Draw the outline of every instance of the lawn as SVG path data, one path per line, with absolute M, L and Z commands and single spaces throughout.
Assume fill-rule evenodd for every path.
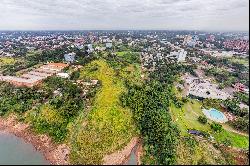
M 128 53 L 131 53 L 127 51 L 122 51 L 120 52 L 116 52 L 117 55 L 122 57 L 123 56 Z
M 124 108 L 120 106 L 119 99 L 120 94 L 126 90 L 126 89 L 122 81 L 116 77 L 115 72 L 104 60 L 98 60 L 92 62 L 81 70 L 81 78 L 86 78 L 97 79 L 101 81 L 101 89 L 97 93 L 94 99 L 91 111 L 87 116 L 85 124 L 81 129 L 77 135 L 75 145 L 74 144 L 75 149 L 72 149 L 71 158 L 72 163 L 79 164 L 101 164 L 104 156 L 118 150 L 126 145 L 130 141 L 134 134 L 135 127 L 132 120 L 132 114 L 129 110 Z
M 188 135 L 187 130 L 190 129 L 196 129 L 201 131 L 205 131 L 211 133 L 217 141 L 221 143 L 227 139 L 232 143 L 232 146 L 240 148 L 248 148 L 249 146 L 249 142 L 248 137 L 240 135 L 236 133 L 226 130 L 227 128 L 221 132 L 219 133 L 214 133 L 211 129 L 209 125 L 210 124 L 202 124 L 197 120 L 200 115 L 204 116 L 200 107 L 201 105 L 199 101 L 195 100 L 192 100 L 185 104 L 184 104 L 183 108 L 180 109 L 175 107 L 172 103 L 170 107 L 170 112 L 174 121 L 176 122 L 180 129 L 182 135 Z M 211 123 L 210 119 L 208 122 Z M 193 103 L 190 102 L 192 101 Z
M 232 144 L 233 147 L 243 148 L 247 148 L 247 150 L 249 146 L 249 142 L 248 137 L 240 135 L 236 133 L 230 132 L 226 130 L 221 131 L 223 132 L 218 133 L 214 133 L 213 135 L 215 138 L 219 143 L 223 143 L 224 141 L 229 140 Z
M 209 125 L 208 124 L 204 125 L 199 122 L 197 120 L 199 116 L 203 115 L 202 111 L 200 107 L 201 105 L 198 101 L 194 100 L 191 101 L 194 103 L 189 102 L 184 104 L 183 108 L 180 109 L 175 107 L 174 104 L 171 104 L 170 111 L 174 121 L 178 124 L 182 134 L 185 135 L 187 134 L 187 130 L 195 128 L 195 129 L 200 130 L 206 131 L 210 129 Z

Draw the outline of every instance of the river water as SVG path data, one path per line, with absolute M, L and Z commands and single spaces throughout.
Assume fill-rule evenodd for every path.
M 0 133 L 0 165 L 48 165 L 49 163 L 50 162 L 46 161 L 42 154 L 40 152 L 36 151 L 32 144 L 27 143 L 22 139 L 12 134 L 4 133 Z
M 132 150 L 132 151 L 128 159 L 123 165 L 137 165 L 137 162 L 136 151 L 138 147 L 138 145 L 136 145 Z

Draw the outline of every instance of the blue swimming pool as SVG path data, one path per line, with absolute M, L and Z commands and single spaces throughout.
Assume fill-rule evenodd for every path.
M 218 111 L 215 109 L 210 109 L 210 114 L 212 118 L 213 116 L 213 118 L 218 120 L 222 120 L 226 117 L 225 116 L 222 112 Z
M 228 121 L 227 117 L 221 112 L 213 108 L 209 109 L 211 110 L 203 110 L 203 112 L 207 117 L 208 118 L 212 120 L 218 122 L 223 123 L 227 121 Z

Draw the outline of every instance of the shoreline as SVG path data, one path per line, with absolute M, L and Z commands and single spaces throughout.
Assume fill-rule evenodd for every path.
M 137 145 L 136 153 L 135 151 L 136 157 L 137 165 L 142 165 L 142 163 L 141 158 L 143 154 L 143 150 L 142 141 L 139 141 Z
M 69 161 L 69 154 L 70 150 L 68 146 L 65 144 L 55 144 L 48 136 L 43 134 L 43 135 L 36 134 L 30 130 L 30 129 L 29 125 L 21 122 L 18 122 L 16 116 L 12 115 L 10 115 L 10 116 L 6 118 L 0 117 L 0 132 L 5 133 L 13 134 L 14 135 L 33 145 L 34 148 L 41 153 L 48 162 L 52 165 L 66 165 L 70 164 Z
M 107 155 L 103 158 L 103 165 L 122 165 L 128 161 L 128 159 L 130 156 L 132 152 L 134 147 L 136 147 L 139 141 L 139 138 L 137 137 L 133 137 L 129 143 L 122 149 L 111 154 Z
M 128 162 L 130 157 L 131 157 L 132 153 L 135 153 L 136 161 L 136 165 L 140 165 L 141 164 L 142 148 L 142 144 L 140 138 L 136 137 L 133 137 L 129 143 L 122 149 L 111 154 L 105 156 L 103 159 L 104 162 L 103 165 L 124 165 Z

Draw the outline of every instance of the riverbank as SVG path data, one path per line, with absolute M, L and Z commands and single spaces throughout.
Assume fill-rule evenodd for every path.
M 132 152 L 133 149 L 137 144 L 139 140 L 137 137 L 132 138 L 131 140 L 123 149 L 113 153 L 104 157 L 103 162 L 104 160 L 104 164 L 102 165 L 121 165 L 127 161 L 129 157 Z
M 51 165 L 65 165 L 69 164 L 69 154 L 70 150 L 69 147 L 65 144 L 58 145 L 54 143 L 53 142 L 48 136 L 44 135 L 38 135 L 32 132 L 30 129 L 29 125 L 24 123 L 18 122 L 17 118 L 13 115 L 8 116 L 10 117 L 4 118 L 0 117 L 0 132 L 13 134 L 23 139 L 27 142 L 32 144 L 35 148 L 37 150 L 42 153 L 45 158 L 45 159 L 49 161 Z
M 103 166 L 104 165 L 126 165 L 126 164 L 131 157 L 131 155 L 135 155 L 136 159 L 135 160 L 136 163 L 133 163 L 133 165 L 141 165 L 142 148 L 142 144 L 140 139 L 137 137 L 133 137 L 129 143 L 122 149 L 109 155 L 106 155 L 103 160 L 104 162 Z
M 141 160 L 143 159 L 141 159 L 143 155 L 143 149 L 141 140 L 138 144 L 138 146 L 136 150 L 136 153 L 137 165 L 142 165 L 142 161 Z

